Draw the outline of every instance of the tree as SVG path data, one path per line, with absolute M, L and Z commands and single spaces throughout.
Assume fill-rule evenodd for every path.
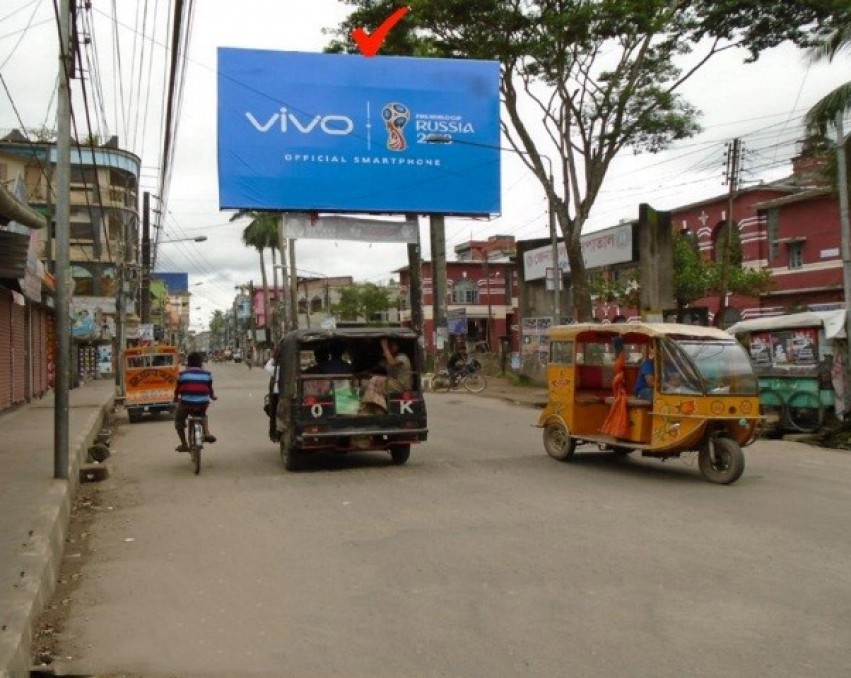
M 224 313 L 220 310 L 215 310 L 210 320 L 209 327 L 211 338 L 211 344 L 213 348 L 220 349 L 224 347 L 225 339 L 227 335 L 227 319 Z
M 591 295 L 581 250 L 580 236 L 596 202 L 612 160 L 627 147 L 637 152 L 657 152 L 698 132 L 697 111 L 677 91 L 714 56 L 733 47 L 746 48 L 752 61 L 765 49 L 787 40 L 806 46 L 813 44 L 818 29 L 833 29 L 851 14 L 851 9 L 834 0 L 514 0 L 408 0 L 412 12 L 389 34 L 383 53 L 500 60 L 501 66 L 500 93 L 507 119 L 502 121 L 503 136 L 541 183 L 565 241 L 578 320 L 589 318 L 591 311 Z M 327 50 L 357 52 L 349 36 L 354 26 L 376 27 L 400 2 L 392 0 L 345 0 L 356 8 L 343 23 Z M 546 155 L 554 155 L 554 177 L 550 179 Z M 524 108 L 528 104 L 536 110 L 531 114 Z
M 702 257 L 693 236 L 675 231 L 673 241 L 674 249 L 673 272 L 674 294 L 678 312 L 694 301 L 720 291 L 722 286 L 722 260 L 710 260 Z M 729 261 L 733 263 L 727 270 L 726 291 L 745 296 L 757 296 L 770 290 L 774 284 L 770 268 L 756 269 L 740 265 L 742 261 L 741 243 L 736 232 L 736 237 L 730 239 Z M 722 233 L 718 239 L 722 242 L 728 242 Z
M 332 306 L 331 311 L 343 320 L 353 321 L 364 320 L 370 324 L 376 324 L 375 317 L 388 310 L 390 306 L 389 291 L 372 283 L 357 285 L 352 285 L 340 290 L 340 301 Z
M 266 312 L 265 334 L 267 344 L 271 344 L 273 340 L 268 320 L 268 311 L 270 307 L 264 253 L 265 248 L 273 248 L 273 264 L 275 260 L 274 253 L 277 247 L 278 216 L 272 213 L 261 213 L 250 213 L 253 219 L 244 229 L 242 235 L 242 241 L 245 246 L 253 247 L 258 251 L 260 258 L 261 274 L 264 298 L 264 308 Z M 231 220 L 245 215 L 241 212 Z
M 833 123 L 836 118 L 837 114 L 844 114 L 851 111 L 851 80 L 840 85 L 817 102 L 808 112 L 806 116 L 806 125 L 814 132 L 824 134 L 828 125 Z M 818 44 L 810 50 L 810 58 L 814 61 L 832 61 L 836 55 L 843 51 L 851 51 L 851 20 L 844 25 L 839 27 Z

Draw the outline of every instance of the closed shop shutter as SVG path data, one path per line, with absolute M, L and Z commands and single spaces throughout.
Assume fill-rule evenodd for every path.
M 12 362 L 12 404 L 24 403 L 27 398 L 26 388 L 27 374 L 29 367 L 29 349 L 26 336 L 26 307 L 13 302 L 11 310 L 12 324 L 12 352 L 17 359 Z
M 11 294 L 9 290 L 0 287 L 0 410 L 8 408 L 12 402 L 12 347 L 11 340 L 12 336 L 11 323 Z
M 40 394 L 42 395 L 48 391 L 50 387 L 48 368 L 49 360 L 49 348 L 48 344 L 49 340 L 48 327 L 50 320 L 50 312 L 45 308 L 40 308 L 40 338 L 39 343 L 41 354 L 41 358 L 39 363 L 40 383 Z
M 45 331 L 44 327 L 45 323 L 45 313 L 44 309 L 38 306 L 33 306 L 31 310 L 32 342 L 32 386 L 33 396 L 42 396 L 46 389 L 46 360 Z

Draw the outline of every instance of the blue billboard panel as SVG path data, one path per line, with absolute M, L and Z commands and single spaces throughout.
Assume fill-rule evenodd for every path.
M 346 212 L 430 213 L 480 215 L 500 213 L 499 64 L 493 61 L 378 57 L 221 48 L 218 52 L 218 146 L 219 202 L 222 209 Z
M 184 272 L 151 272 L 150 276 L 152 280 L 158 280 L 163 282 L 166 286 L 169 294 L 178 294 L 188 292 L 188 278 L 189 274 Z

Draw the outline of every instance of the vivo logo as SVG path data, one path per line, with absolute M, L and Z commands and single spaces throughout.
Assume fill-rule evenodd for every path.
M 323 132 L 329 135 L 346 135 L 351 133 L 355 127 L 351 118 L 340 115 L 317 115 L 305 121 L 299 118 L 296 114 L 289 112 L 287 108 L 283 107 L 264 122 L 258 121 L 250 111 L 245 113 L 248 120 L 257 131 L 264 133 L 273 128 L 277 123 L 281 133 L 287 133 L 292 129 L 303 134 L 308 134 L 318 127 Z

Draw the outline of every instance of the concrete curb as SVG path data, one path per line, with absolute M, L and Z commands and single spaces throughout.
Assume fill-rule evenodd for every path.
M 71 509 L 79 484 L 79 468 L 86 460 L 89 446 L 93 444 L 107 414 L 113 408 L 114 398 L 110 397 L 100 408 L 90 414 L 69 443 L 69 480 L 51 480 L 47 494 L 32 501 L 35 515 L 30 537 L 21 547 L 9 568 L 20 573 L 20 580 L 8 596 L 10 607 L 5 616 L 0 640 L 0 677 L 13 676 L 29 676 L 31 667 L 32 627 L 54 591 L 63 555 Z

